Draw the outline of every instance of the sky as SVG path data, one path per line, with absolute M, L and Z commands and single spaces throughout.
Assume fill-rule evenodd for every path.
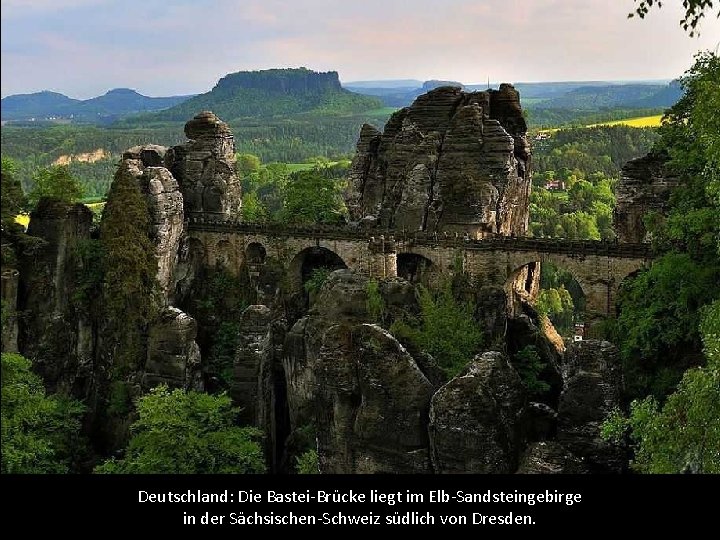
M 680 28 L 681 0 L 668 0 L 644 20 L 626 18 L 634 0 L 121 0 L 3 0 L 0 4 L 1 96 L 49 89 L 83 100 L 117 87 L 128 87 L 153 96 L 207 92 L 224 74 L 244 70 L 303 66 L 320 71 L 337 70 L 342 81 L 414 78 L 456 80 L 466 83 L 554 81 L 571 80 L 639 80 L 676 78 L 691 65 L 693 54 L 702 49 L 716 49 L 720 43 L 720 20 L 711 15 L 703 22 L 700 38 L 691 38 Z

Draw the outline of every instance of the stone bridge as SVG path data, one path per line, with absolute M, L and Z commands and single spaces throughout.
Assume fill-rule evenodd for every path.
M 461 270 L 467 273 L 478 286 L 500 286 L 518 291 L 525 289 L 531 296 L 538 285 L 538 263 L 549 262 L 571 273 L 581 287 L 586 299 L 586 319 L 591 320 L 614 315 L 617 292 L 623 279 L 650 263 L 649 245 L 595 241 L 569 241 L 554 239 L 519 238 L 498 236 L 474 241 L 468 236 L 353 229 L 333 226 L 295 227 L 231 222 L 206 216 L 191 216 L 188 228 L 192 249 L 199 251 L 206 264 L 213 266 L 220 264 L 235 272 L 246 265 L 251 275 L 259 275 L 264 265 L 271 259 L 282 266 L 292 289 L 300 291 L 313 269 L 320 267 L 345 268 L 377 278 L 400 276 L 411 280 L 432 282 L 440 277 Z

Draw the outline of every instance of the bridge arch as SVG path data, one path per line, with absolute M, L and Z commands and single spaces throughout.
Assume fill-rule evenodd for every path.
M 258 242 L 252 242 L 247 245 L 245 252 L 245 258 L 248 264 L 264 264 L 267 256 L 267 251 L 265 247 L 262 243 Z
M 583 284 L 582 276 L 578 276 L 572 269 L 552 261 L 547 256 L 544 261 L 531 261 L 510 272 L 505 284 L 505 288 L 509 314 L 516 316 L 522 314 L 522 303 L 527 302 L 539 311 L 544 311 L 559 333 L 567 338 L 571 336 L 575 322 L 585 322 L 589 314 L 591 322 L 597 319 L 597 313 L 588 314 L 586 311 L 588 298 L 586 292 L 587 284 Z
M 304 292 L 304 286 L 312 276 L 314 271 L 320 269 L 324 268 L 330 271 L 347 268 L 348 266 L 341 256 L 326 247 L 318 246 L 311 246 L 303 249 L 293 257 L 289 265 L 288 272 L 291 287 L 294 292 Z
M 397 253 L 397 275 L 413 283 L 428 285 L 434 281 L 438 270 L 433 261 L 421 254 L 408 252 Z

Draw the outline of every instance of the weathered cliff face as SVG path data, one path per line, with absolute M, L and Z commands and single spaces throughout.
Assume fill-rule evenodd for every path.
M 200 349 L 195 341 L 197 334 L 197 326 L 196 321 L 175 307 L 167 307 L 150 327 L 143 381 L 144 388 L 151 388 L 160 384 L 165 384 L 174 387 L 196 390 L 201 390 L 203 386 L 201 367 Z
M 79 204 L 74 205 L 51 199 L 41 199 L 31 216 L 28 234 L 36 238 L 33 249 L 26 250 L 20 261 L 20 289 L 18 310 L 28 313 L 21 320 L 19 331 L 19 347 L 23 354 L 34 361 L 34 368 L 44 379 L 49 389 L 71 391 L 80 396 L 85 395 L 91 374 L 94 348 L 92 324 L 86 313 L 79 310 L 74 298 L 79 285 L 79 244 L 91 237 L 92 213 L 86 206 Z
M 479 356 L 459 375 L 446 384 L 433 396 L 429 422 L 429 428 L 433 466 L 436 473 L 513 473 L 517 464 L 519 448 L 518 416 L 524 404 L 524 391 L 519 376 L 500 352 L 487 352 Z
M 351 185 L 347 195 L 347 204 L 352 220 L 375 224 L 384 228 L 469 233 L 476 238 L 487 234 L 522 235 L 527 231 L 531 181 L 529 144 L 526 135 L 527 128 L 520 105 L 518 94 L 511 85 L 501 85 L 500 89 L 468 93 L 453 87 L 441 87 L 421 96 L 409 107 L 396 112 L 388 122 L 383 133 L 368 125 L 363 126 L 349 177 Z
M 132 147 L 123 154 L 123 166 L 119 169 L 134 175 L 147 201 L 150 214 L 151 226 L 149 233 L 156 246 L 158 269 L 157 279 L 166 301 L 170 300 L 174 290 L 173 276 L 178 259 L 180 245 L 183 235 L 184 216 L 183 197 L 177 182 L 168 169 L 163 166 L 167 148 L 155 145 Z
M 327 72 L 315 72 L 305 69 L 294 69 L 290 70 L 273 69 L 269 70 L 233 73 L 221 78 L 213 90 L 218 91 L 231 92 L 239 88 L 259 90 L 265 93 L 296 94 L 314 94 L 332 91 L 342 91 L 338 73 L 333 71 Z
M 662 213 L 666 211 L 671 191 L 679 185 L 679 179 L 673 175 L 667 166 L 668 156 L 659 154 L 647 154 L 649 155 L 628 162 L 622 169 L 621 177 L 615 188 L 617 203 L 614 213 L 614 225 L 617 236 L 620 242 L 643 242 L 650 241 L 643 219 L 648 212 L 657 212 Z
M 427 417 L 430 402 L 434 389 L 414 360 L 392 335 L 376 325 L 363 324 L 352 327 L 337 325 L 325 331 L 317 365 L 316 423 L 320 471 L 324 473 L 420 473 L 429 472 Z
M 619 349 L 607 341 L 588 340 L 571 344 L 567 350 L 563 365 L 563 373 L 564 386 L 560 399 L 558 414 L 558 441 L 574 454 L 582 458 L 592 472 L 621 472 L 627 462 L 625 453 L 622 448 L 600 439 L 600 426 L 614 408 L 620 408 L 623 382 Z
M 341 269 L 330 275 L 317 295 L 307 316 L 296 322 L 286 337 L 283 367 L 287 383 L 287 398 L 292 428 L 295 432 L 308 425 L 316 428 L 321 471 L 334 473 L 377 472 L 428 472 L 429 464 L 426 424 L 430 400 L 435 387 L 423 371 L 427 371 L 431 380 L 435 378 L 437 369 L 430 357 L 423 356 L 418 362 L 392 335 L 374 324 L 367 308 L 368 278 Z M 413 287 L 397 277 L 379 282 L 379 292 L 383 297 L 389 318 L 403 309 L 410 311 L 417 308 Z
M 176 270 L 184 238 L 184 198 L 178 183 L 172 174 L 164 165 L 168 148 L 156 145 L 145 145 L 131 148 L 123 153 L 123 158 L 116 175 L 131 175 L 138 185 L 146 200 L 150 219 L 148 234 L 154 244 L 157 263 L 156 279 L 161 293 L 158 297 L 163 304 L 156 319 L 149 324 L 143 373 L 131 376 L 139 381 L 144 389 L 160 384 L 189 389 L 202 389 L 200 350 L 196 342 L 198 329 L 196 321 L 176 307 L 172 307 L 176 282 Z
M 572 454 L 559 443 L 552 441 L 546 442 L 535 442 L 528 446 L 521 458 L 517 474 L 585 474 L 589 472 L 580 459 Z
M 206 111 L 197 115 L 185 124 L 185 134 L 190 140 L 187 144 L 174 147 L 165 155 L 165 164 L 179 183 L 184 198 L 185 212 L 189 214 L 200 213 L 220 215 L 233 219 L 239 220 L 241 216 L 242 193 L 241 186 L 235 170 L 235 151 L 234 138 L 227 124 L 219 119 L 214 113 Z

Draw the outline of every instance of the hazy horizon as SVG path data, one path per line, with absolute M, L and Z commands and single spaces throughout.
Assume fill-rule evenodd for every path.
M 342 82 L 402 79 L 460 81 L 467 84 L 481 84 L 489 78 L 496 82 L 628 82 L 677 79 L 690 65 L 695 52 L 719 47 L 720 22 L 712 13 L 702 22 L 700 38 L 691 38 L 680 28 L 681 2 L 667 3 L 659 10 L 653 10 L 645 20 L 627 19 L 633 0 L 617 0 L 608 6 L 605 0 L 572 1 L 568 0 L 446 0 L 440 8 L 431 0 L 415 0 L 410 8 L 401 0 L 374 0 L 339 6 L 331 0 L 165 0 L 128 0 L 122 3 L 109 0 L 4 0 L 1 5 L 1 96 L 50 90 L 83 100 L 119 87 L 132 88 L 145 95 L 160 96 L 194 94 L 208 91 L 224 74 L 245 70 L 303 66 L 318 71 L 338 71 Z

